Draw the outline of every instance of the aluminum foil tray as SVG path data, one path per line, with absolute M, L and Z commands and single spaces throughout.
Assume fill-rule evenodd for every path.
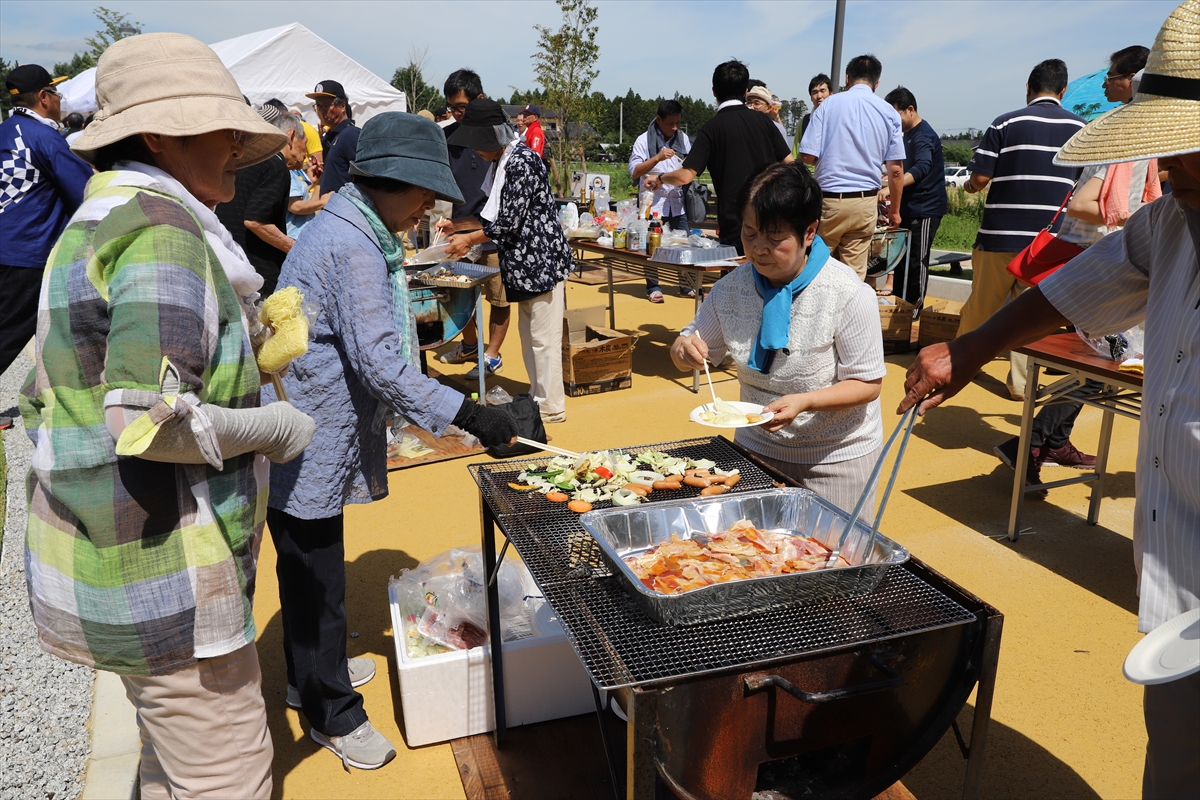
M 500 271 L 497 267 L 465 262 L 442 262 L 437 264 L 423 265 L 416 272 L 412 272 L 412 267 L 407 268 L 411 278 L 421 283 L 428 285 L 455 288 L 471 288 L 485 281 Z M 436 277 L 430 274 L 442 270 L 450 270 L 447 274 Z M 456 280 L 454 276 L 465 276 L 471 280 Z
M 871 593 L 891 566 L 906 562 L 910 556 L 904 547 L 878 533 L 871 553 L 865 553 L 871 527 L 857 520 L 841 553 L 851 566 L 720 583 L 676 595 L 663 594 L 646 588 L 623 559 L 668 540 L 673 533 L 682 538 L 728 530 L 737 520 L 748 519 L 761 529 L 795 531 L 797 535 L 810 536 L 831 548 L 836 546 L 849 515 L 807 489 L 787 488 L 734 495 L 665 502 L 587 512 L 580 517 L 581 524 L 598 545 L 602 556 L 629 594 L 653 620 L 670 625 L 687 625 L 752 615 L 788 607 Z
M 729 260 L 738 258 L 736 247 L 724 245 L 706 248 L 673 245 L 658 247 L 649 260 L 654 262 L 689 265 L 704 262 Z

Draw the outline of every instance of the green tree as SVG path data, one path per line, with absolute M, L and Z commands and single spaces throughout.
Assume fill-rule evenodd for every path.
M 422 110 L 431 110 L 444 104 L 444 100 L 439 89 L 426 83 L 423 73 L 428 61 L 428 46 L 422 50 L 418 51 L 414 49 L 410 51 L 408 63 L 396 70 L 391 81 L 392 86 L 405 93 L 409 113 L 415 113 Z
M 133 21 L 126 15 L 101 6 L 93 10 L 93 14 L 101 22 L 101 27 L 94 36 L 85 40 L 90 49 L 86 53 L 91 59 L 94 66 L 106 49 L 114 42 L 124 37 L 120 28 L 132 28 L 140 31 L 143 26 L 141 22 Z
M 596 43 L 598 9 L 588 0 L 556 0 L 562 14 L 562 24 L 556 31 L 541 25 L 533 26 L 539 34 L 538 48 L 532 56 L 536 81 L 545 92 L 547 109 L 556 120 L 558 134 L 551 143 L 555 164 L 560 172 L 556 177 L 560 191 L 569 186 L 569 171 L 572 157 L 582 142 L 575 141 L 579 136 L 572 128 L 573 124 L 582 120 L 582 113 L 589 96 L 592 82 L 599 73 L 595 67 L 599 56 L 599 47 Z
M 0 92 L 0 109 L 3 113 L 4 118 L 7 118 L 12 108 L 9 94 L 6 92 Z M 17 66 L 16 62 L 10 62 L 0 57 L 0 75 L 6 76 L 11 70 Z
M 789 136 L 796 137 L 802 120 L 808 109 L 808 105 L 804 100 L 795 98 L 788 100 L 782 100 L 779 115 L 781 122 L 784 126 Z
M 973 155 L 973 151 L 969 144 L 958 142 L 953 143 L 943 143 L 943 157 L 946 164 L 952 164 L 965 165 L 969 163 Z
M 114 42 L 124 37 L 121 28 L 132 28 L 140 31 L 142 23 L 132 20 L 126 15 L 101 6 L 93 10 L 93 14 L 102 25 L 94 36 L 85 39 L 89 49 L 77 53 L 68 61 L 56 63 L 52 70 L 52 75 L 74 77 L 80 73 L 95 66 L 103 52 Z

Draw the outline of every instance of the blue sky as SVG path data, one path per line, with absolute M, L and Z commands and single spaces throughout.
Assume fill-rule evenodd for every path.
M 84 39 L 97 29 L 91 9 L 102 4 L 143 23 L 145 31 L 180 31 L 210 43 L 259 30 L 298 21 L 385 79 L 414 52 L 428 47 L 427 79 L 438 85 L 451 70 L 467 65 L 481 73 L 488 94 L 508 96 L 514 87 L 533 88 L 530 55 L 536 47 L 535 23 L 558 27 L 558 8 L 548 0 L 343 0 L 322 2 L 257 0 L 152 0 L 0 0 L 0 57 L 51 66 L 84 48 Z M 849 0 L 842 59 L 872 51 L 884 64 L 880 94 L 901 83 L 914 92 L 923 116 L 940 132 L 984 127 L 996 116 L 1024 103 L 1024 81 L 1033 65 L 1050 56 L 1066 60 L 1072 79 L 1106 66 L 1108 53 L 1133 43 L 1151 46 L 1160 25 L 1177 4 L 1174 0 Z M 599 0 L 599 76 L 593 88 L 611 95 L 632 89 L 644 96 L 680 94 L 709 98 L 712 67 L 729 57 L 739 58 L 781 98 L 807 98 L 808 79 L 830 68 L 835 1 L 784 2 L 777 0 Z

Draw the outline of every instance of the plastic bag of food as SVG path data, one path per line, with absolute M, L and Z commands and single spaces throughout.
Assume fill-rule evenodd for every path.
M 487 405 L 504 405 L 512 402 L 513 398 L 501 385 L 496 385 L 487 391 L 485 398 Z
M 488 643 L 485 578 L 480 547 L 452 549 L 426 560 L 414 569 L 406 569 L 388 582 L 396 586 L 400 610 L 405 626 L 404 636 L 408 653 L 413 656 L 473 648 Z M 543 600 L 523 564 L 512 558 L 506 558 L 501 565 L 497 581 L 500 604 L 500 624 L 503 641 L 510 641 L 535 636 L 534 618 Z
M 716 246 L 717 243 L 713 240 L 699 234 L 690 234 L 687 239 L 687 244 L 693 247 L 709 249 Z
M 563 211 L 562 224 L 563 233 L 568 234 L 576 230 L 579 225 L 579 211 L 577 205 L 573 202 L 569 202 Z
M 1144 344 L 1144 330 L 1139 326 L 1126 332 L 1098 337 L 1091 336 L 1085 332 L 1077 329 L 1077 334 L 1096 352 L 1104 358 L 1119 362 L 1132 358 L 1142 357 Z

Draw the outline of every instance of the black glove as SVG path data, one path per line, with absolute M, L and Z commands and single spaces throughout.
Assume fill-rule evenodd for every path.
M 481 404 L 469 398 L 465 398 L 452 424 L 476 436 L 486 448 L 510 444 L 519 433 L 514 418 L 506 411 Z

